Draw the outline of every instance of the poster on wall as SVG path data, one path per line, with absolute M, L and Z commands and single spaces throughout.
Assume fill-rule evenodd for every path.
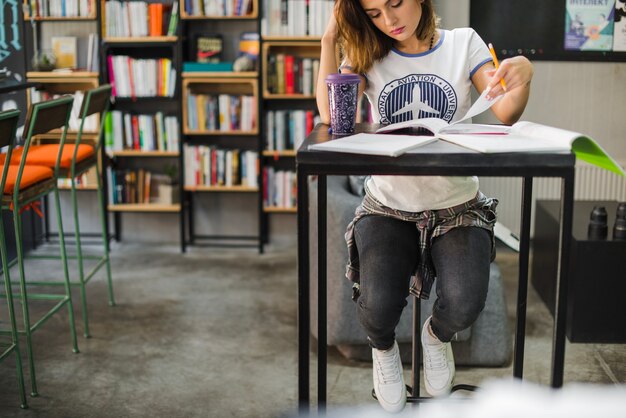
M 25 75 L 24 40 L 22 31 L 23 21 L 23 17 L 21 12 L 22 2 L 19 0 L 0 0 L 0 83 L 5 85 L 15 83 L 22 83 L 25 79 Z M 0 110 L 21 109 L 26 109 L 26 95 L 24 90 L 0 94 Z M 25 116 L 22 112 L 20 123 L 21 124 Z
M 564 50 L 593 51 L 611 51 L 613 48 L 613 35 L 615 4 L 615 0 L 566 0 L 565 35 Z
M 626 52 L 626 0 L 616 0 L 615 5 L 614 28 L 613 51 L 619 51 Z

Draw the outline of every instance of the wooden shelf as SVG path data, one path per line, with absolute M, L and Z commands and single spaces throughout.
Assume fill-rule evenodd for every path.
M 261 54 L 262 56 L 262 66 L 263 70 L 262 79 L 262 93 L 263 99 L 270 100 L 308 100 L 315 99 L 315 92 L 316 86 L 312 84 L 313 94 L 308 95 L 298 94 L 270 93 L 268 89 L 268 81 L 269 57 L 279 54 L 291 55 L 296 57 L 314 59 L 319 59 L 321 51 L 321 45 L 318 38 L 306 37 L 296 37 L 292 38 L 286 37 L 264 37 Z
M 97 189 L 97 185 L 93 185 L 81 186 L 80 185 L 76 187 L 77 192 L 78 191 L 96 191 Z M 58 186 L 59 190 L 64 190 L 68 191 L 71 190 L 71 186 L 67 185 L 62 185 Z
M 96 15 L 94 13 L 93 15 L 85 16 L 63 17 L 49 16 L 39 16 L 32 18 L 28 16 L 24 16 L 24 20 L 27 21 L 33 20 L 38 21 L 66 21 L 70 22 L 77 21 L 93 21 L 97 19 Z
M 224 136 L 249 135 L 251 136 L 259 134 L 258 125 L 260 116 L 256 115 L 256 128 L 250 131 L 244 131 L 240 130 L 232 131 L 222 131 L 190 130 L 188 126 L 188 109 L 187 105 L 189 91 L 193 94 L 212 95 L 228 94 L 231 95 L 244 95 L 254 97 L 257 103 L 254 108 L 255 114 L 258 104 L 258 79 L 255 77 L 246 77 L 220 78 L 211 73 L 211 76 L 204 77 L 194 76 L 188 76 L 182 80 L 182 90 L 183 94 L 182 103 L 182 112 L 183 134 L 188 135 L 219 135 Z M 258 74 L 254 72 L 252 74 Z
M 257 19 L 257 14 L 255 11 L 253 14 L 241 15 L 218 16 L 196 15 L 189 15 L 185 13 L 181 13 L 181 19 L 186 20 L 253 20 Z
M 180 152 L 176 151 L 152 151 L 130 150 L 124 150 L 122 151 L 115 151 L 110 155 L 113 157 L 178 157 Z
M 263 210 L 266 213 L 276 213 L 293 214 L 297 213 L 297 206 L 296 208 L 276 207 L 264 207 Z
M 152 212 L 175 213 L 181 211 L 181 204 L 175 204 L 169 205 L 148 203 L 146 204 L 114 204 L 108 205 L 108 210 L 112 212 Z
M 170 43 L 177 42 L 178 38 L 177 36 L 148 36 L 144 37 L 104 37 L 104 42 L 112 44 L 121 43 L 148 43 L 146 44 L 155 43 Z
M 263 98 L 269 100 L 308 100 L 315 99 L 315 95 L 292 94 L 274 94 L 264 91 Z M 266 80 L 263 81 L 266 82 Z
M 265 157 L 275 158 L 282 157 L 295 157 L 296 155 L 296 150 L 286 150 L 280 151 L 264 150 L 261 154 Z
M 199 130 L 190 130 L 186 127 L 184 127 L 183 132 L 186 135 L 195 135 L 218 136 L 255 136 L 259 134 L 258 130 L 249 131 L 235 130 L 230 131 L 210 130 L 212 131 L 206 130 L 203 131 Z
M 317 42 L 321 41 L 321 36 L 280 36 L 272 35 L 274 36 L 262 36 L 262 40 L 266 42 L 291 42 L 289 43 L 296 42 Z
M 224 72 L 214 72 L 182 72 L 182 79 L 187 79 L 194 78 L 192 79 L 213 78 L 221 78 L 219 79 L 228 78 L 238 79 L 243 78 L 256 78 L 259 74 L 256 72 L 236 72 L 232 71 Z
M 46 82 L 40 79 L 49 79 L 55 82 L 74 82 L 76 78 L 93 78 L 98 79 L 99 75 L 99 72 L 81 71 L 47 71 L 49 72 L 41 71 L 31 71 L 26 73 L 27 79 L 32 79 L 41 82 Z
M 258 187 L 240 186 L 217 186 L 200 185 L 196 186 L 185 186 L 184 190 L 188 192 L 234 192 L 251 193 L 260 191 Z

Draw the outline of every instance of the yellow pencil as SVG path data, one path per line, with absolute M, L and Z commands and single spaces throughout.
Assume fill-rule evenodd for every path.
M 499 68 L 499 62 L 493 46 L 490 42 L 488 45 L 490 53 L 491 53 L 496 70 Z M 503 78 L 500 78 L 500 83 L 505 92 L 506 90 L 507 92 L 507 87 L 505 82 Z

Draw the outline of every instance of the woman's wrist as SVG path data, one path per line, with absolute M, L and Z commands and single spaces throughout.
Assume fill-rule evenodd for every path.
M 333 47 L 337 44 L 337 38 L 336 34 L 332 33 L 334 34 L 325 33 L 322 37 L 321 42 L 324 46 L 328 46 Z

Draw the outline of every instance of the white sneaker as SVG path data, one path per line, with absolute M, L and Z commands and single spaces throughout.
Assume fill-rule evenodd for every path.
M 373 380 L 375 393 L 378 400 L 381 405 L 386 411 L 394 413 L 402 411 L 406 403 L 406 389 L 404 381 L 402 365 L 398 345 L 394 340 L 394 344 L 389 350 L 382 350 L 372 349 L 373 367 Z
M 455 367 L 453 354 L 450 342 L 444 343 L 440 341 L 432 332 L 430 327 L 431 317 L 426 320 L 423 328 L 421 338 L 423 353 L 424 381 L 426 390 L 431 396 L 437 396 L 449 394 L 453 384 L 455 373 Z

